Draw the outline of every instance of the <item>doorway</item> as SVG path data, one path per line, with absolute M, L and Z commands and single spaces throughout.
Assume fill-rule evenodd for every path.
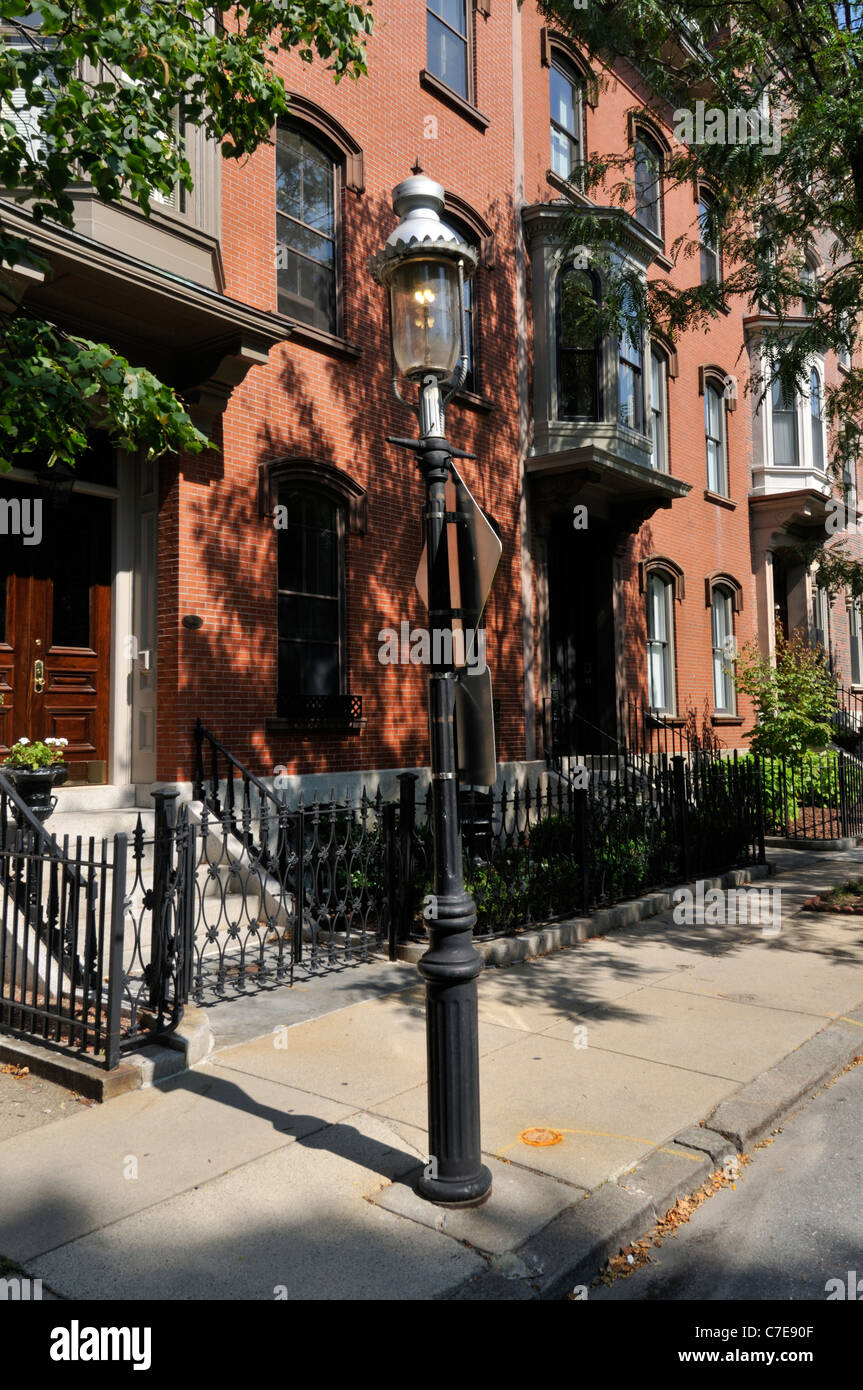
M 612 564 L 615 538 L 610 527 L 593 518 L 587 531 L 573 530 L 571 517 L 565 514 L 551 531 L 548 554 L 550 675 L 553 694 L 571 736 L 578 746 L 570 751 L 586 752 L 603 751 L 608 739 L 617 737 L 613 592 Z
M 106 498 L 72 493 L 63 495 L 59 490 L 0 479 L 0 695 L 0 756 L 22 735 L 34 741 L 51 737 L 68 739 L 64 755 L 73 782 L 106 782 L 109 751 L 112 547 L 112 502 Z M 21 518 L 30 518 L 26 531 L 16 526 Z

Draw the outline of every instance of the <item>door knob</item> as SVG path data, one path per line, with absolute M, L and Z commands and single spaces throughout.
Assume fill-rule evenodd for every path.
M 43 660 L 36 660 L 34 663 L 34 692 L 41 693 L 45 687 L 44 668 Z

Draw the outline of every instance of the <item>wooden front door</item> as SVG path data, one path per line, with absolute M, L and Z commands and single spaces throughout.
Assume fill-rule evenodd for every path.
M 21 512 L 30 519 L 29 534 L 0 534 L 0 695 L 0 756 L 22 735 L 33 741 L 50 737 L 68 739 L 65 755 L 72 781 L 106 782 L 108 757 L 111 607 L 111 503 L 103 498 L 77 494 L 55 501 L 46 490 L 0 479 L 0 520 L 9 532 L 19 514 L 11 499 L 27 499 L 31 506 Z M 41 516 L 34 504 L 41 503 Z

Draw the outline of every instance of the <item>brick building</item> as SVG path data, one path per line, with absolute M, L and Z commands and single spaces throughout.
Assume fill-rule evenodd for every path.
M 471 375 L 446 414 L 450 441 L 473 453 L 462 474 L 502 537 L 503 555 L 484 623 L 498 713 L 497 760 L 515 770 L 542 765 L 553 711 L 562 709 L 585 751 L 621 734 L 628 701 L 677 726 L 692 718 L 741 748 L 751 711 L 736 698 L 723 652 L 756 636 L 769 651 L 775 612 L 787 626 L 824 631 L 843 675 L 861 680 L 860 623 L 824 598 L 788 549 L 799 532 L 824 527 L 830 488 L 816 394 L 840 363 L 813 364 L 813 391 L 790 404 L 773 397 L 755 414 L 746 384 L 758 356 L 759 316 L 742 304 L 674 346 L 631 335 L 587 343 L 568 313 L 569 284 L 598 285 L 593 267 L 561 257 L 559 213 L 580 196 L 567 177 L 590 151 L 631 152 L 636 186 L 623 256 L 635 272 L 684 283 L 715 272 L 719 251 L 708 245 L 674 265 L 668 252 L 681 234 L 698 242 L 699 208 L 710 190 L 664 186 L 661 170 L 673 124 L 630 70 L 601 81 L 563 38 L 550 32 L 533 4 L 501 0 L 379 0 L 367 78 L 335 87 L 323 67 L 280 57 L 292 114 L 250 160 L 228 165 L 190 132 L 196 192 L 161 205 L 147 222 L 134 207 L 105 208 L 82 186 L 75 233 L 33 228 L 23 210 L 3 205 L 53 263 L 45 280 L 10 277 L 9 293 L 110 341 L 178 386 L 218 447 L 195 458 L 146 463 L 99 446 L 65 490 L 21 468 L 2 487 L 44 496 L 52 543 L 35 563 L 23 544 L 5 547 L 6 626 L 0 651 L 3 737 L 65 735 L 78 777 L 119 787 L 190 780 L 195 717 L 261 777 L 282 769 L 296 787 L 392 786 L 394 772 L 427 762 L 424 669 L 379 662 L 381 630 L 428 623 L 414 581 L 420 549 L 421 479 L 412 461 L 385 438 L 414 432 L 414 417 L 392 394 L 386 302 L 366 266 L 395 223 L 390 192 L 416 161 L 446 189 L 446 218 L 476 247 L 480 264 L 468 298 Z

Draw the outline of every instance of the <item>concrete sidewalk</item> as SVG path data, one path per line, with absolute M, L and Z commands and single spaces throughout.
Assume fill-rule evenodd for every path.
M 495 1183 L 490 1203 L 472 1212 L 446 1212 L 417 1199 L 410 1183 L 427 1159 L 423 991 L 414 974 L 393 966 L 396 989 L 300 1022 L 285 990 L 284 1016 L 270 995 L 267 1037 L 222 1049 L 191 1072 L 0 1143 L 0 1251 L 65 1298 L 128 1299 L 405 1299 L 551 1296 L 622 1234 L 640 1235 L 638 1223 L 671 1194 L 694 1188 L 717 1163 L 729 1133 L 741 1143 L 863 1046 L 863 918 L 798 912 L 806 896 L 863 871 L 863 850 L 839 854 L 773 853 L 779 876 L 760 886 L 782 887 L 782 930 L 766 938 L 758 926 L 680 926 L 667 913 L 534 962 L 482 973 L 479 984 L 483 1143 Z M 552 1129 L 560 1139 L 546 1148 L 530 1146 L 521 1136 L 530 1129 Z M 713 1129 L 686 1134 L 714 1114 Z

